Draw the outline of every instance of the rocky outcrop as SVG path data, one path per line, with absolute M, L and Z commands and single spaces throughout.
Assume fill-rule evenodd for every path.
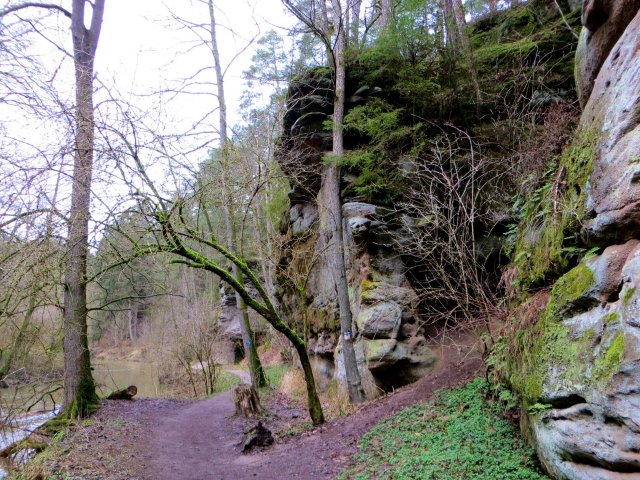
M 354 321 L 355 346 L 361 372 L 366 382 L 384 388 L 396 387 L 416 380 L 433 366 L 435 357 L 427 345 L 423 330 L 416 322 L 418 297 L 406 278 L 406 268 L 393 239 L 402 234 L 397 225 L 391 225 L 384 219 L 389 216 L 372 204 L 361 202 L 348 202 L 343 205 L 345 243 L 351 304 Z M 339 336 L 336 294 L 325 253 L 326 247 L 317 237 L 318 208 L 314 202 L 296 203 L 291 208 L 289 233 L 293 238 L 290 249 L 291 254 L 281 266 L 280 294 L 283 307 L 288 309 L 288 318 L 303 317 L 311 353 L 323 358 L 333 364 L 330 368 L 325 366 L 323 370 L 342 382 L 345 376 Z M 323 199 L 321 190 L 317 199 Z
M 636 13 L 635 17 L 613 48 L 596 80 L 592 93 L 583 113 L 582 122 L 584 128 L 590 128 L 598 139 L 593 172 L 589 182 L 587 207 L 592 217 L 582 231 L 588 243 L 602 245 L 625 241 L 631 238 L 640 238 L 640 61 L 637 54 L 640 44 L 640 14 Z
M 586 215 L 580 234 L 587 245 L 605 247 L 601 254 L 583 261 L 556 281 L 546 303 L 535 323 L 522 329 L 517 335 L 508 360 L 511 364 L 510 381 L 525 401 L 524 425 L 533 441 L 543 464 L 556 479 L 599 480 L 640 478 L 640 217 L 640 54 L 640 1 L 612 2 L 594 0 L 585 2 L 583 19 L 585 23 L 578 66 L 578 80 L 583 97 L 587 99 L 578 134 L 588 146 L 588 165 L 592 170 L 581 197 Z
M 631 21 L 640 7 L 640 0 L 586 0 L 583 7 L 582 16 L 583 29 L 580 36 L 576 61 L 576 75 L 578 95 L 582 106 L 586 104 L 590 97 L 596 79 L 612 49 Z

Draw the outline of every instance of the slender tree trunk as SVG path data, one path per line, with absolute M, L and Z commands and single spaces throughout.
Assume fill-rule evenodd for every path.
M 229 167 L 230 159 L 230 147 L 227 132 L 227 114 L 224 87 L 224 81 L 217 42 L 215 13 L 213 0 L 208 0 L 210 20 L 211 48 L 214 60 L 219 108 L 219 124 L 223 162 L 223 181 L 227 199 L 224 203 L 224 214 L 227 233 L 227 241 L 229 250 L 234 252 L 237 244 L 235 230 L 230 183 Z M 242 315 L 241 328 L 245 353 L 249 366 L 253 384 L 257 387 L 262 387 L 268 385 L 258 356 L 254 333 L 251 328 L 246 304 L 236 291 L 236 304 Z M 232 267 L 234 275 L 240 283 L 244 283 L 242 274 L 234 263 Z
M 394 0 L 381 0 L 381 8 L 380 23 L 383 28 L 385 28 L 392 24 L 393 20 L 393 6 Z
M 353 47 L 358 47 L 359 43 L 360 15 L 362 3 L 362 0 L 352 0 L 350 6 L 351 13 L 350 16 L 351 19 L 349 28 L 350 32 L 350 37 L 348 41 L 349 45 Z
M 71 32 L 72 30 L 76 88 L 76 105 L 75 118 L 76 130 L 74 167 L 73 171 L 71 204 L 68 227 L 68 249 L 65 268 L 64 303 L 64 347 L 65 369 L 64 387 L 65 392 L 64 405 L 65 413 L 70 417 L 85 416 L 96 406 L 97 400 L 94 381 L 91 372 L 87 330 L 86 274 L 88 247 L 88 225 L 90 214 L 90 203 L 94 145 L 93 67 L 103 16 L 105 0 L 96 0 L 92 5 L 91 26 L 87 29 L 84 25 L 86 0 L 73 0 Z
M 465 29 L 466 23 L 462 1 L 463 0 L 451 0 L 459 42 L 468 67 L 476 99 L 476 108 L 479 114 L 481 102 L 481 93 L 478 81 L 478 77 L 472 50 L 470 45 L 469 38 Z
M 343 357 L 350 400 L 354 403 L 361 403 L 365 399 L 353 343 L 354 337 L 352 317 L 347 284 L 344 251 L 342 208 L 340 194 L 340 177 L 337 165 L 333 163 L 324 167 L 323 181 L 326 197 L 328 216 L 327 228 L 333 235 L 330 265 L 336 287 L 339 310 Z M 335 89 L 333 119 L 333 146 L 332 155 L 337 159 L 344 155 L 343 138 L 343 127 L 346 74 L 344 54 L 346 47 L 346 37 L 344 27 L 338 26 L 334 52 L 335 60 Z M 336 19 L 342 19 L 342 12 L 340 0 L 332 0 L 334 7 L 334 15 Z

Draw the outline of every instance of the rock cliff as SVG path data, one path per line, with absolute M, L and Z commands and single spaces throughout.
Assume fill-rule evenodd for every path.
M 494 155 L 483 175 L 504 179 L 509 166 L 501 154 L 514 148 L 509 128 L 513 128 L 512 106 L 525 97 L 528 104 L 519 106 L 540 113 L 573 100 L 573 55 L 575 40 L 566 22 L 576 25 L 579 14 L 565 1 L 560 2 L 567 16 L 562 20 L 553 1 L 538 0 L 482 19 L 471 25 L 471 42 L 485 99 L 477 105 L 465 65 L 451 63 L 446 56 L 407 59 L 400 57 L 362 59 L 350 67 L 347 77 L 345 147 L 349 152 L 342 171 L 344 231 L 356 351 L 363 376 L 383 389 L 391 389 L 418 379 L 434 365 L 438 356 L 429 347 L 429 328 L 424 320 L 424 308 L 431 300 L 420 287 L 434 284 L 415 253 L 416 229 L 430 222 L 430 218 L 408 218 L 403 206 L 410 200 L 408 190 L 418 183 L 415 159 L 437 159 L 440 138 L 451 138 L 450 146 L 471 139 L 472 146 L 455 146 L 459 171 L 467 172 L 472 149 L 481 144 L 487 156 Z M 324 204 L 320 168 L 331 149 L 331 134 L 325 124 L 330 120 L 333 104 L 331 70 L 316 67 L 295 78 L 289 86 L 278 160 L 291 183 L 290 208 L 282 225 L 284 243 L 278 269 L 278 296 L 285 315 L 304 336 L 320 370 L 329 377 L 343 380 L 335 289 L 325 255 L 330 239 L 320 238 L 318 226 L 323 222 Z M 511 221 L 508 202 L 502 202 L 502 210 L 482 218 L 477 214 L 470 236 L 475 252 L 490 271 L 485 276 L 497 283 L 496 272 L 504 259 L 500 252 L 504 230 Z M 456 312 L 455 299 L 437 300 L 444 310 Z M 486 191 L 492 200 L 509 198 L 504 192 Z M 440 267 L 454 275 L 455 262 Z M 491 188 L 507 189 L 502 179 Z
M 508 347 L 507 362 L 510 366 L 510 381 L 525 402 L 524 428 L 529 433 L 543 463 L 553 476 L 560 479 L 593 480 L 640 478 L 640 249 L 640 84 L 640 2 L 634 0 L 613 2 L 593 0 L 584 2 L 582 31 L 577 59 L 577 83 L 584 108 L 574 143 L 565 158 L 574 160 L 561 164 L 558 174 L 571 181 L 572 214 L 579 220 L 564 231 L 563 235 L 578 235 L 590 254 L 556 281 L 549 294 L 537 293 L 519 310 L 520 324 Z M 581 173 L 572 177 L 567 165 L 577 166 Z

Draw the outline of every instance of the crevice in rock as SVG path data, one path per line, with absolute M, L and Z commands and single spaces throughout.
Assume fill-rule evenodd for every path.
M 587 403 L 585 399 L 581 396 L 576 394 L 570 394 L 570 395 L 554 398 L 549 400 L 549 402 L 553 408 L 560 409 L 566 409 L 574 406 L 580 404 Z
M 565 452 L 562 456 L 563 460 L 579 465 L 582 465 L 612 472 L 623 473 L 640 473 L 640 464 L 636 461 L 630 460 L 626 461 L 622 459 L 615 461 L 607 461 L 601 458 L 595 457 L 593 452 L 578 451 L 573 452 Z M 595 476 L 591 478 L 599 478 Z
M 623 426 L 625 425 L 624 420 L 619 417 L 609 416 L 611 415 L 605 415 L 604 418 L 604 423 L 607 425 Z
M 621 279 L 620 281 L 616 287 L 616 289 L 608 293 L 610 294 L 606 297 L 606 302 L 608 303 L 612 303 L 618 301 L 620 298 L 620 294 L 624 285 L 624 283 Z

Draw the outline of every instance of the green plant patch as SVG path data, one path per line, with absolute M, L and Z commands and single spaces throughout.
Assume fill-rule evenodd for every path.
M 518 284 L 523 291 L 542 284 L 548 283 L 570 269 L 588 252 L 581 243 L 577 234 L 586 215 L 586 196 L 585 187 L 591 173 L 596 155 L 597 136 L 594 131 L 583 130 L 578 132 L 571 146 L 564 151 L 557 167 L 549 169 L 546 182 L 533 192 L 523 210 L 515 247 L 513 264 L 518 270 Z
M 340 474 L 341 479 L 390 479 L 487 480 L 523 480 L 546 479 L 538 464 L 533 450 L 527 446 L 513 425 L 500 417 L 504 410 L 500 404 L 486 400 L 490 385 L 485 380 L 478 378 L 464 386 L 439 392 L 433 402 L 420 404 L 404 410 L 396 416 L 383 421 L 360 440 L 360 452 L 356 457 L 354 465 Z
M 241 378 L 232 373 L 225 371 L 220 371 L 216 379 L 214 389 L 214 395 L 229 390 L 241 382 Z
M 288 364 L 280 364 L 278 365 L 274 365 L 266 366 L 264 370 L 269 384 L 273 388 L 278 388 L 285 373 L 292 370 L 292 366 Z

